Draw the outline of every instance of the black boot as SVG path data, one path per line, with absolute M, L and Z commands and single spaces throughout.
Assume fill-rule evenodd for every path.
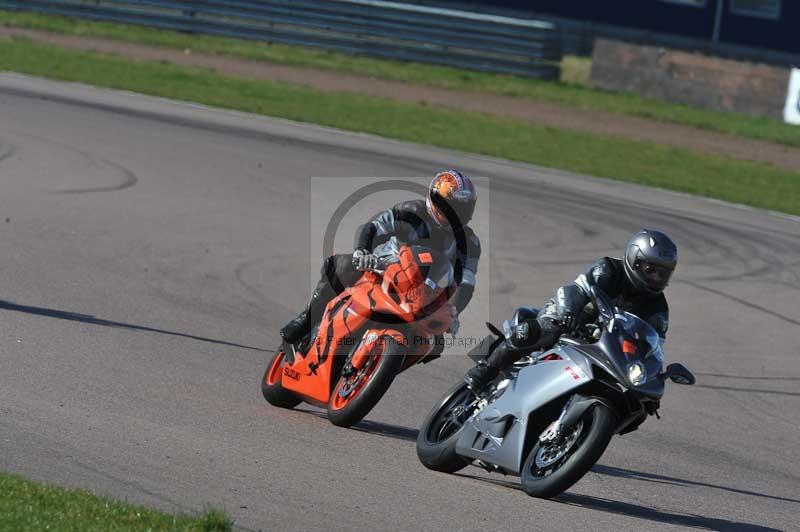
M 490 382 L 496 378 L 499 372 L 498 368 L 489 365 L 485 359 L 482 359 L 479 363 L 468 371 L 465 376 L 464 379 L 470 389 L 475 392 L 479 392 L 481 390 Z
M 295 344 L 301 340 L 310 333 L 315 317 L 318 321 L 321 318 L 322 310 L 328 302 L 323 296 L 324 289 L 318 287 L 312 294 L 308 304 L 304 310 L 295 318 L 287 323 L 280 331 L 280 335 L 284 341 L 290 344 Z
M 496 378 L 499 373 L 500 368 L 505 368 L 509 367 L 526 353 L 530 353 L 532 349 L 518 347 L 512 344 L 510 340 L 506 340 L 501 342 L 483 359 L 474 367 L 469 370 L 465 376 L 464 379 L 470 389 L 477 392 L 484 388 L 487 384 Z
M 300 313 L 297 317 L 287 323 L 280 331 L 280 335 L 285 342 L 289 344 L 295 344 L 309 333 L 311 329 L 311 322 L 309 310 L 307 309 Z

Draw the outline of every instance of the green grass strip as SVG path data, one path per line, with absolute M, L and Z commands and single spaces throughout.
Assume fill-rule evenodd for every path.
M 168 515 L 157 511 L 116 501 L 105 497 L 99 497 L 82 490 L 68 490 L 30 481 L 15 475 L 0 473 L 0 531 L 7 532 L 43 531 L 109 532 L 146 531 L 177 531 L 226 532 L 232 530 L 232 521 L 221 510 L 210 510 L 200 517 Z
M 694 153 L 687 150 L 647 143 L 543 127 L 517 120 L 344 93 L 331 93 L 283 83 L 254 81 L 220 76 L 212 72 L 160 63 L 134 62 L 120 57 L 71 51 L 18 39 L 0 41 L 0 69 L 132 91 L 374 134 L 393 138 L 544 165 L 582 173 L 681 191 L 800 215 L 800 174 L 769 165 Z
M 12 11 L 0 11 L 0 24 L 36 29 L 65 34 L 103 38 L 224 55 L 252 60 L 315 68 L 453 89 L 515 96 L 587 110 L 598 110 L 647 118 L 800 147 L 800 128 L 771 119 L 701 109 L 690 106 L 645 99 L 633 94 L 592 89 L 575 83 L 549 82 L 514 76 L 495 74 L 422 64 L 376 59 L 307 48 L 201 35 L 194 35 L 145 27 Z M 577 67 L 567 61 L 568 71 Z

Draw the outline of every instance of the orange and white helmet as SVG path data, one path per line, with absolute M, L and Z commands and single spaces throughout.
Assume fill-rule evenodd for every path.
M 469 178 L 456 170 L 448 170 L 437 174 L 430 184 L 426 204 L 428 212 L 435 222 L 441 226 L 450 225 L 459 225 L 463 226 L 469 223 L 473 215 L 477 198 L 475 187 Z

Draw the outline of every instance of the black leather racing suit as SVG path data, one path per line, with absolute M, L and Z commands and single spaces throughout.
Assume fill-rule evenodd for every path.
M 665 338 L 668 328 L 668 305 L 663 293 L 653 296 L 637 292 L 628 279 L 621 259 L 605 257 L 592 264 L 585 274 L 580 275 L 573 283 L 561 287 L 541 310 L 537 317 L 521 320 L 512 332 L 511 336 L 491 353 L 486 360 L 488 366 L 499 369 L 503 369 L 517 360 L 533 351 L 550 349 L 562 334 L 571 332 L 584 324 L 594 322 L 597 318 L 597 311 L 590 302 L 589 287 L 594 284 L 604 291 L 620 309 L 633 313 L 651 324 L 661 337 Z
M 395 236 L 403 243 L 423 245 L 444 253 L 451 261 L 454 267 L 457 286 L 452 301 L 459 313 L 466 307 L 472 297 L 481 250 L 479 238 L 468 226 L 454 230 L 449 226 L 441 227 L 432 220 L 426 208 L 425 200 L 412 200 L 396 204 L 391 208 L 380 212 L 357 230 L 354 248 L 371 250 Z M 321 273 L 321 278 L 312 297 L 312 302 L 309 306 L 312 323 L 317 323 L 327 303 L 346 288 L 353 285 L 361 276 L 352 263 L 352 254 L 336 254 L 325 259 Z

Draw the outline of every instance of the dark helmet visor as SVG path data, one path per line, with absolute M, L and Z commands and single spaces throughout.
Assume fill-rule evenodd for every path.
M 674 267 L 670 267 L 643 260 L 637 261 L 636 267 L 647 284 L 651 289 L 660 291 L 666 287 L 674 270 Z
M 461 226 L 468 224 L 473 215 L 475 207 L 475 203 L 474 199 L 463 201 L 453 199 L 447 200 L 436 194 L 431 195 L 434 206 L 444 215 L 450 225 Z

